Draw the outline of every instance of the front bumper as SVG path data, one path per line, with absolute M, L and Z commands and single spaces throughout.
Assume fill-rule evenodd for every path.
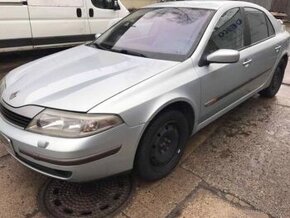
M 138 143 L 144 125 L 134 127 L 130 127 L 124 124 L 109 130 L 90 137 L 73 139 L 52 137 L 33 133 L 18 128 L 7 122 L 0 115 L 0 132 L 10 140 L 14 151 L 10 152 L 12 156 L 24 165 L 42 174 L 59 179 L 75 182 L 85 182 L 103 178 L 131 170 L 133 167 L 135 155 Z

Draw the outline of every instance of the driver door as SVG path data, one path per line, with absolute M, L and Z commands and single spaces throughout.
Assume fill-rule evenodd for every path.
M 228 11 L 221 17 L 216 26 L 205 50 L 204 55 L 205 57 L 210 54 L 220 49 L 231 49 L 240 51 L 240 61 L 236 63 L 225 64 L 213 63 L 199 68 L 203 75 L 201 81 L 202 96 L 201 101 L 201 117 L 200 122 L 202 122 L 214 115 L 240 98 L 246 93 L 246 89 L 243 86 L 249 78 L 248 77 L 245 62 L 247 59 L 247 54 L 242 52 L 247 40 L 245 37 L 245 30 L 243 14 L 240 8 L 233 8 Z

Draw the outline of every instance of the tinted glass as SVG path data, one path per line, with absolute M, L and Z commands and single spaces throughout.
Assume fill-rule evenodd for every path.
M 264 13 L 263 12 L 253 8 L 245 8 L 245 15 L 247 18 L 250 31 L 251 38 L 251 42 L 252 44 L 263 40 L 267 38 L 268 38 L 268 30 L 266 17 Z
M 115 51 L 115 52 L 128 51 L 127 53 L 137 52 L 147 57 L 152 58 L 171 60 L 182 61 L 190 54 L 198 42 L 206 27 L 214 11 L 209 10 L 188 8 L 151 8 L 138 10 L 122 20 L 116 25 L 105 33 L 95 42 L 99 47 Z
M 238 50 L 244 47 L 244 26 L 241 12 L 239 8 L 234 8 L 225 13 L 220 19 L 216 26 L 208 44 L 207 51 L 208 54 L 220 49 L 231 49 Z

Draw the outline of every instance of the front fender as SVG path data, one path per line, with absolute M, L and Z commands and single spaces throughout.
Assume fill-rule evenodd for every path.
M 157 76 L 135 86 L 97 106 L 89 112 L 92 113 L 111 113 L 120 115 L 125 122 L 130 126 L 135 126 L 148 123 L 163 109 L 169 105 L 176 102 L 181 101 L 185 102 L 192 106 L 196 118 L 199 118 L 200 92 L 200 80 L 197 73 L 193 70 L 192 63 L 190 60 L 186 63 L 182 63 L 171 69 L 166 72 L 162 73 Z

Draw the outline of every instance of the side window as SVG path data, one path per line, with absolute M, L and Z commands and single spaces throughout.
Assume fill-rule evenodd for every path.
M 105 9 L 112 9 L 113 7 L 113 1 L 111 0 L 91 0 L 93 5 L 98 8 Z
M 210 39 L 205 53 L 209 54 L 217 50 L 222 49 L 231 49 L 238 50 L 244 47 L 244 24 L 241 11 L 240 8 L 235 8 L 228 11 L 222 16 L 218 22 Z
M 245 15 L 247 18 L 249 29 L 250 30 L 251 42 L 252 44 L 263 40 L 269 37 L 266 15 L 262 11 L 252 8 L 245 8 Z
M 267 22 L 268 31 L 268 35 L 271 36 L 275 35 L 275 31 L 273 26 L 270 20 L 268 19 L 270 18 L 266 18 Z

